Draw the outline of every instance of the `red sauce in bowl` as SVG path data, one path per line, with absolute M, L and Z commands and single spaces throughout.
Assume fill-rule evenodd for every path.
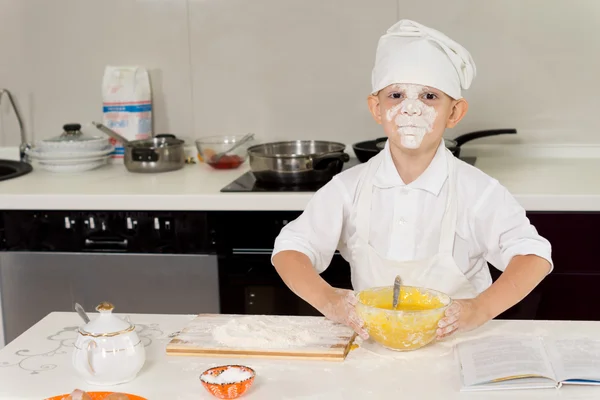
M 238 168 L 244 161 L 242 158 L 236 155 L 224 155 L 215 163 L 216 156 L 211 157 L 207 162 L 210 166 L 216 169 L 231 169 Z

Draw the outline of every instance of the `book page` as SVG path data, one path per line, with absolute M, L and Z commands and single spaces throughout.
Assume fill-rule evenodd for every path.
M 569 380 L 583 380 L 596 381 L 600 382 L 600 340 L 586 339 L 545 339 L 544 342 L 558 380 L 562 381 Z M 578 382 L 584 385 L 585 382 Z
M 457 345 L 457 352 L 461 366 L 464 384 L 468 386 L 511 379 L 538 377 L 554 380 L 555 378 L 541 339 L 537 337 L 521 337 L 523 338 L 493 336 L 461 343 Z

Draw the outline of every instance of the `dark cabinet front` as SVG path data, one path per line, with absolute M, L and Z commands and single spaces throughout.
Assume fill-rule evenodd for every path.
M 290 291 L 277 274 L 270 261 L 274 240 L 283 226 L 298 216 L 300 212 L 224 212 L 212 214 L 218 244 L 221 308 L 223 313 L 264 314 L 317 315 L 317 311 Z M 539 232 L 551 242 L 553 250 L 554 271 L 530 294 L 521 302 L 500 315 L 497 319 L 591 320 L 600 320 L 600 297 L 596 294 L 600 285 L 600 267 L 596 260 L 596 249 L 600 243 L 600 213 L 572 213 L 532 212 L 527 215 Z M 351 288 L 349 266 L 341 256 L 335 255 L 331 266 L 321 276 L 335 287 Z M 491 267 L 493 280 L 499 278 L 500 272 Z

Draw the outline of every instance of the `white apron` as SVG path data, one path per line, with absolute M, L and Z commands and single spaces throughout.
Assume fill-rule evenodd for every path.
M 457 265 L 453 257 L 453 248 L 455 238 L 457 215 L 456 172 L 456 159 L 448 150 L 446 156 L 448 167 L 448 196 L 441 227 L 439 249 L 437 254 L 431 257 L 419 260 L 399 262 L 382 258 L 369 243 L 373 182 L 375 174 L 384 156 L 384 151 L 374 157 L 368 165 L 365 172 L 362 176 L 356 206 L 356 232 L 347 243 L 352 255 L 351 267 L 353 288 L 356 292 L 373 287 L 393 285 L 395 277 L 399 275 L 404 285 L 423 287 L 440 291 L 455 299 L 474 298 L 479 294 Z

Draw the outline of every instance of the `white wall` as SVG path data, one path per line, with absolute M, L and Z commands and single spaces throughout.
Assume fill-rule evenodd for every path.
M 600 33 L 600 0 L 452 0 L 419 1 L 389 0 L 0 0 L 0 86 L 12 90 L 22 110 L 30 141 L 57 135 L 66 121 L 84 123 L 101 118 L 101 81 L 105 64 L 141 64 L 150 69 L 154 93 L 155 132 L 172 132 L 185 138 L 214 134 L 255 132 L 260 140 L 319 138 L 349 143 L 382 135 L 366 110 L 366 96 L 370 87 L 370 74 L 378 37 L 399 18 L 410 18 L 439 29 L 470 49 L 478 68 L 478 75 L 466 96 L 471 106 L 467 117 L 448 137 L 473 130 L 512 127 L 519 129 L 519 135 L 480 142 L 567 143 L 600 143 Z M 0 146 L 18 144 L 17 126 L 3 101 L 0 107 Z

